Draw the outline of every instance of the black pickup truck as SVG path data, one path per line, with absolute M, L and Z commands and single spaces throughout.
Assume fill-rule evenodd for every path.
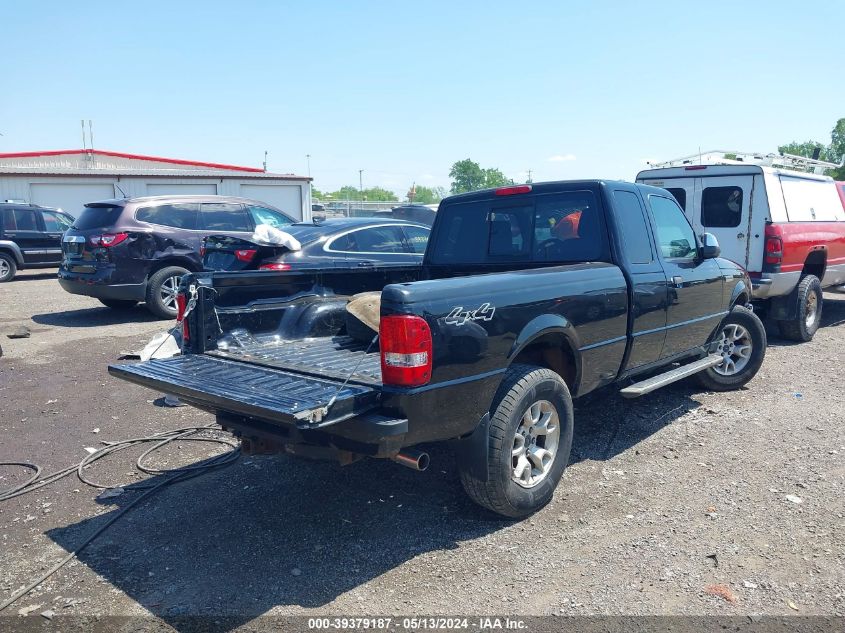
M 614 181 L 570 181 L 506 187 L 450 197 L 441 203 L 421 268 L 191 274 L 182 279 L 183 354 L 177 357 L 109 367 L 111 374 L 177 396 L 187 403 L 216 414 L 220 424 L 241 438 L 246 452 L 278 452 L 350 462 L 365 456 L 388 458 L 418 470 L 426 467 L 429 456 L 414 446 L 453 439 L 463 486 L 474 501 L 502 515 L 520 518 L 548 503 L 569 459 L 573 430 L 573 399 L 615 382 L 631 398 L 692 375 L 708 390 L 735 389 L 747 383 L 760 368 L 766 349 L 765 329 L 749 307 L 752 285 L 740 266 L 718 257 L 720 249 L 711 234 L 697 237 L 674 198 L 664 189 Z M 372 320 L 351 318 L 351 297 L 368 292 Z

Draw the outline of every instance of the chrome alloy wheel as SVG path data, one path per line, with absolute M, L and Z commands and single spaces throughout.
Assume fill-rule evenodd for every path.
M 514 435 L 512 451 L 512 480 L 523 488 L 532 488 L 544 480 L 552 467 L 558 449 L 560 434 L 560 426 L 557 410 L 549 401 L 541 400 L 532 404 L 524 413 Z
M 732 376 L 742 371 L 750 361 L 752 350 L 752 338 L 748 331 L 743 327 L 737 324 L 728 324 L 723 329 L 717 343 L 716 352 L 722 356 L 723 362 L 713 368 L 716 373 L 725 376 Z
M 0 279 L 4 278 L 10 274 L 11 268 L 7 261 L 4 259 L 0 258 Z
M 167 309 L 176 311 L 177 307 L 177 302 L 176 300 L 181 277 L 177 275 L 166 278 L 161 284 L 160 295 L 162 302 Z
M 805 308 L 805 323 L 808 328 L 812 327 L 817 317 L 818 309 L 818 298 L 815 292 L 810 292 L 807 297 Z

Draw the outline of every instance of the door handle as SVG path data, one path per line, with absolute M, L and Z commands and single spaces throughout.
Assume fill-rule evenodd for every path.
M 673 276 L 672 279 L 673 286 L 676 288 L 682 288 L 683 286 L 683 278 L 680 276 Z
M 737 238 L 739 239 L 743 239 L 745 238 L 745 234 L 742 232 L 741 232 L 737 234 Z
M 374 267 L 375 263 L 372 261 L 360 261 L 362 262 L 358 262 L 357 266 L 360 267 Z

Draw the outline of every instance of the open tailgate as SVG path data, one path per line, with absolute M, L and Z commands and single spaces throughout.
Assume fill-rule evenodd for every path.
M 312 429 L 331 425 L 375 408 L 378 404 L 379 390 L 374 386 L 347 384 L 341 389 L 342 381 L 305 376 L 292 372 L 203 355 L 187 355 L 132 364 L 109 365 L 109 373 L 122 379 L 166 393 L 175 395 L 187 403 L 203 408 L 228 412 L 296 426 L 301 429 Z M 336 401 L 326 414 L 323 409 L 337 393 Z

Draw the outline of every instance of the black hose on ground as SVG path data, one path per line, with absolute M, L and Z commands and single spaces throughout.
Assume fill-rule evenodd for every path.
M 84 469 L 109 454 L 144 443 L 155 442 L 153 446 L 140 455 L 136 462 L 137 470 L 154 475 L 171 475 L 158 483 L 139 482 L 122 487 L 124 492 L 144 490 L 142 494 L 123 507 L 103 524 L 96 529 L 77 547 L 52 567 L 30 583 L 17 591 L 0 604 L 0 612 L 35 588 L 73 559 L 105 530 L 143 500 L 168 485 L 189 479 L 205 473 L 234 463 L 240 456 L 239 446 L 227 439 L 216 437 L 191 437 L 196 434 L 213 429 L 214 424 L 200 427 L 188 427 L 160 433 L 145 437 L 133 438 L 116 442 L 103 442 L 104 447 L 87 456 L 77 464 L 40 478 L 42 469 L 37 465 L 26 462 L 0 462 L 0 466 L 17 466 L 33 470 L 35 474 L 22 484 L 0 492 L 0 501 L 5 501 L 34 491 L 76 472 L 79 479 L 84 483 L 98 489 L 116 488 L 88 480 L 84 475 Z M 144 461 L 149 455 L 176 440 L 212 442 L 226 445 L 232 449 L 204 463 L 164 470 L 145 466 Z

